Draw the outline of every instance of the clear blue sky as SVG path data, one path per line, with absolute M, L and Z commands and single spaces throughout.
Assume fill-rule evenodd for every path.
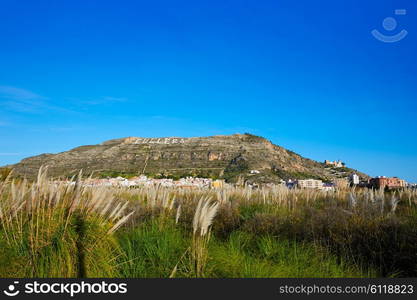
M 349 166 L 374 175 L 398 176 L 417 183 L 417 40 L 417 5 L 416 1 L 281 1 L 76 1 L 30 1 L 0 0 L 0 165 L 14 163 L 27 156 L 64 151 L 80 145 L 99 143 L 108 139 L 130 136 L 154 137 L 177 136 L 202 136 L 248 132 L 266 137 L 273 142 L 313 159 L 343 159 Z M 387 35 L 393 35 L 405 28 L 409 35 L 397 43 L 382 43 L 370 34 L 374 28 Z M 394 17 L 399 25 L 389 33 L 381 23 L 387 17 Z M 394 9 L 407 9 L 407 15 L 394 15 Z

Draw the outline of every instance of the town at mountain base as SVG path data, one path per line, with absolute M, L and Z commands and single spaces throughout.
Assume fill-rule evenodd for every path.
M 19 163 L 7 167 L 12 169 L 15 176 L 35 178 L 40 167 L 47 166 L 49 175 L 53 177 L 66 178 L 73 176 L 83 169 L 83 175 L 98 178 L 129 178 L 141 176 L 148 176 L 146 178 L 179 180 L 181 178 L 209 178 L 213 180 L 223 180 L 230 183 L 242 182 L 248 184 L 276 184 L 284 181 L 288 182 L 307 179 L 320 180 L 324 182 L 343 182 L 344 179 L 353 178 L 354 174 L 358 176 L 356 180 L 368 182 L 369 176 L 356 170 L 350 169 L 340 162 L 318 162 L 301 156 L 280 146 L 275 145 L 266 139 L 255 135 L 245 133 L 239 134 L 184 138 L 175 137 L 159 138 L 146 138 L 132 137 L 110 140 L 97 145 L 80 146 L 71 150 L 55 154 L 44 154 L 24 159 Z

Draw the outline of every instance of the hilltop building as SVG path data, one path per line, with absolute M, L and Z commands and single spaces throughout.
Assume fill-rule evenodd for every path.
M 344 167 L 346 164 L 340 160 L 336 161 L 332 161 L 326 160 L 323 162 L 327 165 L 333 166 L 336 167 Z

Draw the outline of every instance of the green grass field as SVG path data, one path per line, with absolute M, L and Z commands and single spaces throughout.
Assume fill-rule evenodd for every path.
M 283 187 L 253 190 L 246 188 L 235 188 L 188 190 L 157 187 L 129 189 L 125 188 L 85 187 L 80 179 L 70 185 L 53 183 L 42 170 L 37 181 L 33 182 L 3 178 L 0 186 L 0 277 L 119 277 L 123 278 L 146 277 L 156 278 L 173 277 L 239 278 L 308 277 L 417 277 L 417 191 L 406 190 L 389 193 L 365 190 L 347 190 L 332 192 L 305 190 L 289 190 Z

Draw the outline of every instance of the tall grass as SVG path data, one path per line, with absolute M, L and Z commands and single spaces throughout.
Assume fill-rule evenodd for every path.
M 208 257 L 208 245 L 210 240 L 211 228 L 212 223 L 218 209 L 218 203 L 214 203 L 210 201 L 210 198 L 204 198 L 204 197 L 199 200 L 193 220 L 193 231 L 191 249 L 191 258 L 193 269 L 196 277 L 201 277 L 203 276 Z
M 159 219 L 154 219 L 146 221 L 132 229 L 127 229 L 123 230 L 117 234 L 120 245 L 124 255 L 119 257 L 119 262 L 120 276 L 133 278 L 138 277 L 145 277 L 158 278 L 169 277 L 175 268 L 176 270 L 176 276 L 185 276 L 189 271 L 185 260 L 180 260 L 189 247 L 189 241 L 178 226 L 171 221 L 170 226 L 166 226 L 162 231 L 160 227 Z
M 10 266 L 1 265 L 0 276 L 31 277 L 62 277 L 113 276 L 117 275 L 114 258 L 120 252 L 112 234 L 130 216 L 124 214 L 127 204 L 116 203 L 110 192 L 105 189 L 89 189 L 81 185 L 81 175 L 71 185 L 57 184 L 48 181 L 45 169 L 40 169 L 37 181 L 30 183 L 24 180 L 17 182 L 8 179 L 0 183 L 0 241 L 2 249 L 1 260 L 10 260 Z
M 290 190 L 282 186 L 256 189 L 245 187 L 226 187 L 219 189 L 192 189 L 168 188 L 160 186 L 132 188 L 114 187 L 89 187 L 83 184 L 81 174 L 69 184 L 50 181 L 42 168 L 36 181 L 12 180 L 8 172 L 0 181 L 0 277 L 7 277 L 252 277 L 275 277 L 410 276 L 417 276 L 417 190 L 406 189 L 388 193 L 382 190 L 348 189 L 331 192 L 298 189 Z
M 374 276 L 373 270 L 363 270 L 346 262 L 338 262 L 337 257 L 326 252 L 322 247 L 309 243 L 301 243 L 285 239 L 281 239 L 268 235 L 258 236 L 241 231 L 236 231 L 231 234 L 227 240 L 222 243 L 214 243 L 210 249 L 213 255 L 209 268 L 215 277 L 240 278 L 252 278 L 256 277 L 263 278 L 288 277 L 298 278 L 303 277 L 353 277 Z

